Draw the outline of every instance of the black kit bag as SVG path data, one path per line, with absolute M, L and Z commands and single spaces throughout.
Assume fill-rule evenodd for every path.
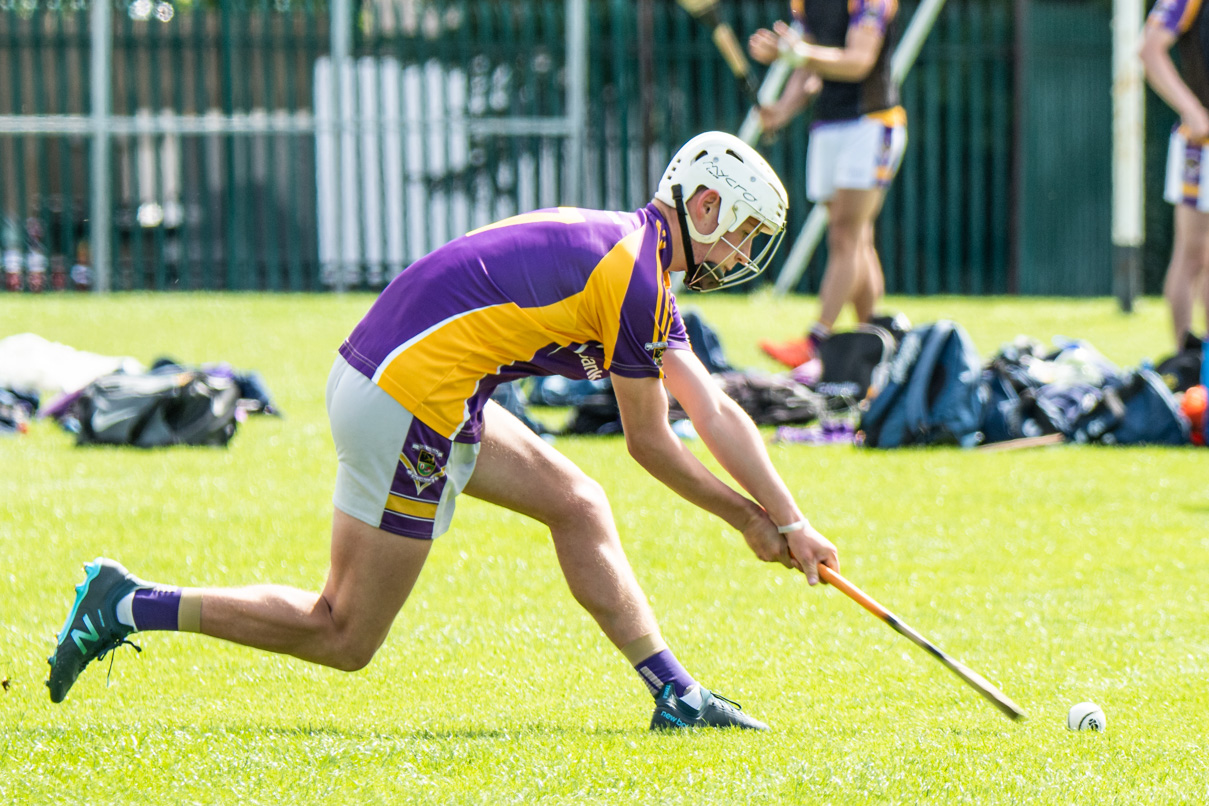
M 820 345 L 821 376 L 812 389 L 828 399 L 858 403 L 866 397 L 871 387 L 880 388 L 885 385 L 890 363 L 896 348 L 895 337 L 885 328 L 869 324 L 859 324 L 854 330 L 834 333 Z
M 734 400 L 751 418 L 757 425 L 804 424 L 819 418 L 827 409 L 826 399 L 803 384 L 782 375 L 773 376 L 758 372 L 733 371 L 713 375 L 714 380 L 730 398 Z
M 610 381 L 605 386 L 598 392 L 583 396 L 573 410 L 567 423 L 559 433 L 563 435 L 597 435 L 602 436 L 623 433 L 619 406 Z
M 208 445 L 225 446 L 235 433 L 237 404 L 240 397 L 239 387 L 233 378 L 193 371 L 136 375 L 117 374 L 101 377 L 87 386 L 73 405 L 73 412 L 79 423 L 76 445 L 105 444 L 150 447 L 173 445 Z
M 1189 333 L 1185 337 L 1185 342 L 1179 352 L 1165 359 L 1158 364 L 1156 370 L 1172 392 L 1184 392 L 1200 383 L 1203 348 L 1201 339 Z
M 1154 370 L 1142 368 L 1106 383 L 1097 399 L 1089 397 L 1089 406 L 1069 425 L 1066 438 L 1073 442 L 1118 445 L 1152 444 L 1157 445 L 1185 445 L 1191 442 L 1190 425 L 1163 379 Z
M 744 411 L 758 425 L 804 424 L 819 418 L 827 411 L 827 400 L 807 386 L 785 375 L 770 375 L 762 372 L 734 370 L 711 375 L 713 382 Z M 688 415 L 677 400 L 671 399 L 669 405 L 669 418 L 673 421 L 687 419 Z

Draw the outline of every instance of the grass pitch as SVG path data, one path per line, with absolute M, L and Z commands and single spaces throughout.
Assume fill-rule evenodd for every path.
M 334 461 L 323 404 L 324 384 L 336 347 L 373 300 L 368 296 L 9 296 L 0 303 L 0 336 L 26 331 L 97 353 L 198 362 L 224 360 L 261 373 L 287 417 L 245 423 L 228 449 L 81 449 L 49 423 L 0 446 L 0 803 L 653 803 L 814 802 L 1191 803 L 1209 800 L 1207 761 L 1209 545 L 1208 451 L 1190 449 L 1062 447 L 987 454 L 948 448 L 874 452 L 845 447 L 772 446 L 772 457 L 816 525 L 839 545 L 846 575 L 937 644 L 993 681 L 1028 712 L 1029 721 L 1013 725 L 933 660 L 838 593 L 754 560 L 737 535 L 645 477 L 616 438 L 562 438 L 556 444 L 608 490 L 628 552 L 676 654 L 695 675 L 773 726 L 773 733 L 648 734 L 651 703 L 637 677 L 568 595 L 545 533 L 523 518 L 465 498 L 384 647 L 367 670 L 349 675 L 191 635 L 148 633 L 137 638 L 145 652 L 121 651 L 106 686 L 107 662 L 91 666 L 62 705 L 51 705 L 45 691 L 46 659 L 86 560 L 105 553 L 148 579 L 194 586 L 278 582 L 318 589 L 325 575 Z M 1170 337 L 1162 301 L 1145 300 L 1127 317 L 1110 301 L 939 299 L 891 299 L 918 324 L 945 315 L 964 324 L 985 356 L 1017 334 L 1082 337 L 1123 366 L 1166 354 Z M 720 331 L 733 364 L 773 370 L 754 342 L 799 335 L 816 309 L 813 299 L 757 296 L 691 299 Z M 1105 734 L 1067 732 L 1065 711 L 1084 699 L 1101 704 L 1109 722 Z

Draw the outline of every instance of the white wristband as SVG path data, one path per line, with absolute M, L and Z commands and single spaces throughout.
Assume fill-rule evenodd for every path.
M 787 534 L 809 526 L 809 522 L 805 519 L 804 519 L 782 526 L 777 526 L 779 534 Z

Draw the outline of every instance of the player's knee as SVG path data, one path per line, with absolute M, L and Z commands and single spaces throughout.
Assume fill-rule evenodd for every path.
M 832 252 L 848 253 L 855 252 L 861 244 L 861 234 L 862 228 L 858 222 L 842 219 L 831 221 L 828 228 L 828 249 Z
M 604 489 L 599 483 L 587 476 L 581 475 L 572 481 L 563 491 L 556 517 L 558 522 L 566 524 L 581 524 L 587 522 L 601 522 L 611 517 L 611 512 Z
M 1165 279 L 1181 285 L 1189 284 L 1204 272 L 1205 267 L 1209 260 L 1209 244 L 1195 243 L 1180 244 L 1174 251 Z
M 341 671 L 352 672 L 358 671 L 368 666 L 379 648 L 385 639 L 385 635 L 358 624 L 358 619 L 345 614 L 345 618 L 338 620 L 329 612 L 318 627 L 315 639 L 324 664 Z

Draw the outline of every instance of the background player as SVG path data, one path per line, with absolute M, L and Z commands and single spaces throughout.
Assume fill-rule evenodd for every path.
M 815 585 L 820 562 L 839 569 L 836 549 L 808 523 L 769 460 L 760 435 L 746 414 L 716 387 L 690 348 L 670 285 L 670 272 L 684 271 L 688 288 L 707 291 L 750 279 L 762 270 L 779 244 L 786 218 L 786 190 L 757 152 L 731 135 L 715 132 L 694 137 L 671 160 L 652 203 L 632 214 L 561 208 L 524 214 L 474 231 L 419 260 L 391 282 L 341 347 L 328 383 L 327 403 L 338 460 L 329 577 L 321 595 L 275 584 L 221 590 L 150 586 L 110 559 L 90 563 L 51 658 L 50 695 L 61 702 L 83 668 L 140 630 L 188 630 L 350 671 L 364 667 L 381 646 L 418 577 L 433 541 L 449 527 L 460 491 L 532 517 L 549 527 L 562 570 L 572 592 L 657 697 L 651 728 L 706 726 L 767 727 L 696 683 L 667 647 L 621 546 L 615 523 L 602 487 L 488 398 L 495 385 L 524 375 L 557 373 L 575 378 L 612 376 L 629 451 L 642 467 L 683 497 L 733 525 L 759 559 L 797 568 Z M 712 454 L 749 495 L 738 492 L 712 474 L 670 430 L 668 392 L 680 401 Z
M 1182 350 L 1191 331 L 1194 305 L 1198 297 L 1209 315 L 1209 184 L 1209 54 L 1204 44 L 1209 33 L 1209 19 L 1200 0 L 1159 0 L 1149 14 L 1140 53 L 1149 85 L 1179 114 L 1181 121 L 1170 136 L 1164 198 L 1174 206 L 1174 226 L 1173 249 L 1164 284 L 1164 294 L 1170 310 L 1176 351 Z M 1174 44 L 1180 52 L 1180 70 L 1176 68 L 1169 53 Z
M 813 101 L 813 117 L 807 155 L 807 196 L 812 202 L 826 204 L 829 215 L 828 258 L 820 289 L 820 312 L 806 339 L 779 345 L 764 343 L 760 345 L 775 358 L 794 367 L 815 357 L 819 344 L 828 337 L 845 304 L 852 303 L 858 322 L 869 322 L 884 291 L 884 278 L 874 239 L 874 224 L 888 187 L 900 165 L 906 144 L 906 119 L 890 69 L 895 40 L 896 1 L 887 0 L 794 0 L 791 7 L 795 26 L 778 21 L 773 30 L 760 29 L 748 40 L 751 57 L 767 65 L 779 58 L 789 58 L 796 66 L 779 101 L 762 110 L 761 117 L 765 132 L 776 132 Z

